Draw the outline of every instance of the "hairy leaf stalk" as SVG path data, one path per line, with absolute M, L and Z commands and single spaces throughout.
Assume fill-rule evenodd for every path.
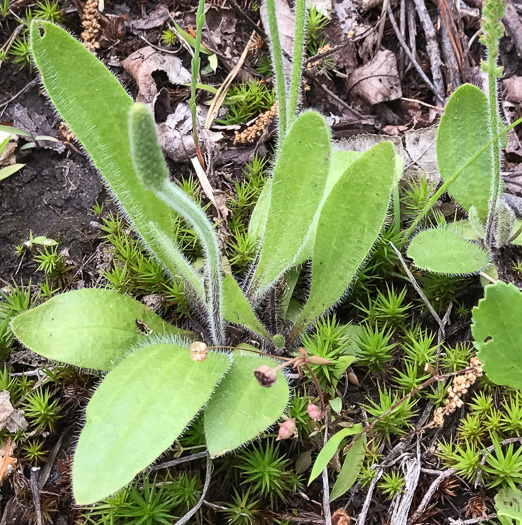
M 497 92 L 497 81 L 503 70 L 497 66 L 499 40 L 503 35 L 503 27 L 500 21 L 505 12 L 505 0 L 487 0 L 484 5 L 483 12 L 484 19 L 482 24 L 483 34 L 481 38 L 482 43 L 487 46 L 487 62 L 482 64 L 482 71 L 488 73 L 488 90 L 490 123 L 492 134 L 497 134 L 499 127 Z M 496 244 L 499 206 L 503 190 L 500 173 L 500 147 L 499 138 L 495 137 L 493 141 L 493 166 L 491 192 L 485 235 L 485 242 L 488 247 Z
M 144 185 L 173 210 L 188 221 L 201 241 L 205 252 L 205 262 L 207 293 L 206 302 L 211 335 L 213 344 L 218 345 L 223 343 L 222 309 L 222 290 L 221 257 L 214 229 L 201 207 L 188 196 L 182 189 L 170 182 L 168 169 L 165 163 L 157 137 L 154 120 L 151 114 L 143 104 L 135 104 L 129 112 L 129 133 L 131 154 L 135 170 Z M 164 236 L 156 228 L 156 234 L 162 238 L 163 243 L 168 243 L 168 237 Z M 193 283 L 194 275 L 189 274 L 189 283 Z
M 291 83 L 290 88 L 289 102 L 287 118 L 287 128 L 289 129 L 293 123 L 297 115 L 297 109 L 299 101 L 301 83 L 305 33 L 306 25 L 306 0 L 296 0 L 295 9 L 295 33 Z
M 197 82 L 200 69 L 200 52 L 202 31 L 205 20 L 205 15 L 204 10 L 205 4 L 205 0 L 199 0 L 196 16 L 196 36 L 194 50 L 194 56 L 191 65 L 191 96 L 189 102 L 191 112 L 192 124 L 193 128 L 192 133 L 199 162 L 203 168 L 204 166 L 204 161 L 201 150 L 199 139 L 199 135 L 197 127 L 197 116 L 196 93 Z
M 266 5 L 268 22 L 268 26 L 271 44 L 272 57 L 275 71 L 276 84 L 278 107 L 279 132 L 278 143 L 278 150 L 281 146 L 287 133 L 287 124 L 286 87 L 282 49 L 280 42 L 275 3 L 275 0 L 266 0 Z

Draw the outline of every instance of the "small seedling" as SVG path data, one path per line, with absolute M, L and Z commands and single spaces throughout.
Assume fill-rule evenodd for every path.
M 405 483 L 403 475 L 398 472 L 394 471 L 390 473 L 384 473 L 381 479 L 378 484 L 378 488 L 381 493 L 386 499 L 391 500 L 396 494 L 400 494 L 403 490 Z
M 51 401 L 51 397 L 49 391 L 45 389 L 39 389 L 26 396 L 26 397 L 23 407 L 26 417 L 38 428 L 47 429 L 53 431 L 56 423 L 60 416 L 59 415 L 61 409 L 58 400 Z

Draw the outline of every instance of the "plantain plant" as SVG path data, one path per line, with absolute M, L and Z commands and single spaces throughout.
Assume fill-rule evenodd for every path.
M 481 41 L 487 47 L 487 61 L 482 62 L 482 71 L 488 74 L 488 95 L 475 86 L 466 84 L 458 88 L 449 99 L 438 127 L 436 147 L 439 172 L 444 183 L 427 205 L 426 211 L 446 189 L 468 215 L 468 219 L 454 222 L 440 228 L 427 229 L 417 233 L 409 245 L 408 254 L 419 268 L 438 273 L 453 274 L 470 274 L 486 269 L 500 248 L 512 243 L 521 245 L 521 221 L 517 220 L 514 212 L 503 198 L 504 187 L 501 177 L 501 148 L 506 146 L 507 130 L 520 123 L 520 119 L 506 129 L 498 113 L 497 85 L 503 69 L 498 66 L 498 43 L 503 34 L 502 18 L 505 10 L 505 0 L 488 0 L 484 3 Z M 411 235 L 425 213 L 423 212 L 413 223 L 406 235 Z
M 13 319 L 12 330 L 22 344 L 50 359 L 101 372 L 105 376 L 87 406 L 85 424 L 79 438 L 72 469 L 74 495 L 78 504 L 91 504 L 119 490 L 168 449 L 197 414 L 203 412 L 206 443 L 210 457 L 217 457 L 254 439 L 279 419 L 289 401 L 289 385 L 273 357 L 238 349 L 230 350 L 230 326 L 241 327 L 244 342 L 255 340 L 266 353 L 291 353 L 307 330 L 341 299 L 376 241 L 386 219 L 392 190 L 397 181 L 395 151 L 390 143 L 381 143 L 365 153 L 333 151 L 326 119 L 313 110 L 298 114 L 299 71 L 293 68 L 289 114 L 280 98 L 280 131 L 278 153 L 271 178 L 253 214 L 250 226 L 260 240 L 259 254 L 243 284 L 224 270 L 215 229 L 201 208 L 171 180 L 160 147 L 152 115 L 145 106 L 135 103 L 103 64 L 63 29 L 49 22 L 32 21 L 30 50 L 51 101 L 92 159 L 125 216 L 147 249 L 163 266 L 169 279 L 183 283 L 200 330 L 197 334 L 171 326 L 138 301 L 114 291 L 99 289 L 70 290 Z M 197 234 L 204 250 L 204 268 L 199 270 L 184 256 L 171 231 L 174 212 L 181 215 Z M 299 308 L 289 308 L 290 298 L 303 262 L 311 258 L 309 297 Z M 252 373 L 260 368 L 271 369 L 278 379 L 265 389 Z M 301 58 L 304 31 L 298 31 L 295 56 Z M 298 22 L 304 24 L 304 0 L 296 4 Z M 277 41 L 277 21 L 270 15 L 272 40 Z M 279 94 L 284 93 L 286 79 L 277 76 Z M 282 65 L 283 56 L 276 46 L 273 58 Z M 268 13 L 274 13 L 274 0 L 267 0 Z M 277 321 L 266 327 L 260 320 L 266 318 Z

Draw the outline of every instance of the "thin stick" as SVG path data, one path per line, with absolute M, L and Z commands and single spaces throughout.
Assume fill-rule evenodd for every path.
M 208 452 L 204 451 L 206 452 L 201 452 L 184 457 L 162 463 L 158 465 L 155 465 L 149 468 L 150 471 L 154 471 L 172 467 L 180 464 L 196 460 L 201 459 L 208 456 Z
M 392 242 L 388 242 L 397 255 L 411 283 L 423 301 L 434 318 L 438 324 L 441 332 L 444 332 L 445 327 L 440 317 L 434 309 L 429 301 L 418 284 L 415 278 L 411 272 L 406 264 L 402 255 Z
M 202 505 L 209 487 L 213 466 L 210 457 L 207 458 L 206 474 L 205 481 L 201 496 L 197 504 L 178 521 L 177 521 L 175 525 L 182 525 L 186 524 L 199 509 Z
M 321 407 L 321 412 L 319 417 L 322 418 L 325 416 L 326 412 L 326 406 L 324 401 L 324 397 L 317 377 L 313 371 L 308 364 L 307 362 L 303 363 L 305 367 L 310 374 L 313 380 L 319 395 Z

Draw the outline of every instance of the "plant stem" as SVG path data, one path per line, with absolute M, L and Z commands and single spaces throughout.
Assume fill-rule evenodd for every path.
M 206 272 L 207 296 L 206 303 L 212 343 L 217 346 L 221 344 L 224 338 L 222 311 L 222 277 L 221 256 L 215 231 L 202 208 L 183 191 L 166 178 L 160 188 L 153 192 L 175 211 L 183 216 L 191 225 L 200 240 L 205 252 L 205 268 Z
M 411 235 L 419 223 L 425 216 L 433 206 L 439 198 L 460 175 L 463 171 L 479 157 L 494 143 L 495 139 L 498 140 L 503 135 L 518 125 L 522 123 L 522 116 L 498 134 L 482 148 L 478 151 L 453 175 L 443 184 L 440 187 L 432 196 L 428 201 L 420 213 L 409 228 L 403 235 L 406 240 Z
M 295 33 L 293 55 L 292 76 L 290 88 L 288 112 L 287 115 L 287 129 L 290 129 L 296 117 L 301 85 L 302 66 L 304 50 L 304 39 L 306 23 L 306 0 L 296 0 L 295 7 Z
M 196 16 L 196 36 L 194 48 L 194 54 L 191 65 L 191 95 L 189 103 L 192 121 L 192 134 L 196 149 L 198 159 L 203 169 L 205 165 L 199 141 L 199 135 L 197 127 L 197 116 L 196 93 L 197 81 L 199 73 L 201 60 L 200 59 L 200 52 L 202 31 L 205 20 L 205 15 L 204 10 L 205 4 L 205 0 L 199 0 Z
M 271 42 L 272 58 L 275 72 L 278 106 L 279 128 L 278 149 L 279 151 L 286 135 L 287 129 L 286 83 L 284 71 L 283 56 L 281 47 L 277 22 L 277 16 L 275 4 L 275 0 L 266 0 L 266 4 L 269 33 Z

